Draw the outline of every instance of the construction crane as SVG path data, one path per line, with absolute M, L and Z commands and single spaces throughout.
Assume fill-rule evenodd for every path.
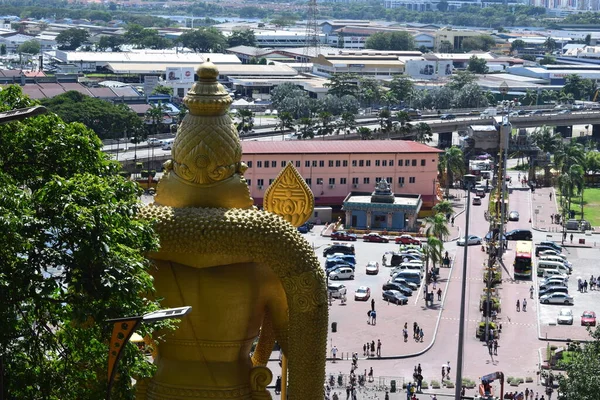
M 474 399 L 481 400 L 502 400 L 504 396 L 504 374 L 501 372 L 495 372 L 490 374 L 486 375 L 481 378 L 481 383 L 479 386 L 479 395 L 475 396 Z M 500 380 L 500 396 L 494 396 L 493 391 L 491 385 L 495 380 Z

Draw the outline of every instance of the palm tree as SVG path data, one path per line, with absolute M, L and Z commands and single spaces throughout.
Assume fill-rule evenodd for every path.
M 522 103 L 528 106 L 530 106 L 536 103 L 537 99 L 537 93 L 530 89 L 526 89 L 526 91 L 525 95 L 521 98 Z
M 163 103 L 159 101 L 156 105 L 150 103 L 150 108 L 146 112 L 146 119 L 153 128 L 155 134 L 161 133 L 164 125 L 163 121 L 165 112 L 169 110 Z
M 585 165 L 584 147 L 580 144 L 575 142 L 571 142 L 565 146 L 559 146 L 555 149 L 554 154 L 554 159 L 555 165 L 563 174 L 567 173 L 572 165 Z
M 340 117 L 340 119 L 336 125 L 336 130 L 339 135 L 340 130 L 345 134 L 349 133 L 356 128 L 356 123 L 354 114 L 350 112 L 343 112 Z
M 416 124 L 415 129 L 415 135 L 414 139 L 416 142 L 423 143 L 428 143 L 432 141 L 432 132 L 431 128 L 428 123 L 422 122 L 420 122 Z
M 400 123 L 400 127 L 398 129 L 399 132 L 404 135 L 409 135 L 412 130 L 413 126 L 410 122 L 411 120 L 410 115 L 408 112 L 404 111 L 400 111 L 396 113 L 396 117 Z
M 294 129 L 294 119 L 292 113 L 288 112 L 282 112 L 277 114 L 277 118 L 278 120 L 277 124 L 277 128 L 282 132 L 288 129 Z
M 548 158 L 557 151 L 560 147 L 562 143 L 560 136 L 555 134 L 552 128 L 547 126 L 543 126 L 538 128 L 533 132 L 532 137 L 535 144 L 539 147 L 542 152 L 546 154 Z M 547 163 L 544 167 L 544 182 L 548 182 L 549 177 L 550 173 L 550 163 Z
M 362 126 L 358 128 L 358 132 L 362 140 L 365 140 L 372 139 L 372 130 L 367 127 Z
M 573 194 L 577 193 L 580 197 L 580 202 L 581 220 L 584 216 L 583 207 L 584 206 L 583 197 L 585 185 L 584 178 L 584 169 L 580 164 L 575 164 L 570 167 L 569 171 L 569 175 L 572 186 L 571 193 Z M 569 200 L 569 211 L 570 207 L 571 200 Z
M 303 139 L 310 138 L 314 138 L 314 132 L 315 120 L 312 118 L 308 117 L 304 117 L 299 120 L 300 130 Z
M 378 114 L 380 129 L 382 133 L 388 133 L 390 132 L 392 128 L 392 124 L 391 113 L 389 109 L 387 108 L 382 108 Z
M 442 200 L 432 208 L 434 212 L 443 214 L 444 215 L 449 215 L 453 214 L 453 207 L 451 202 L 447 200 Z
M 435 270 L 436 263 L 440 262 L 442 260 L 443 242 L 435 237 L 431 236 L 427 238 L 427 242 L 423 245 L 423 249 L 424 255 L 426 262 L 426 274 L 425 293 L 428 293 L 429 276 L 430 274 L 429 263 L 431 260 L 432 266 L 431 270 Z
M 249 109 L 238 109 L 236 115 L 239 120 L 238 125 L 237 123 L 237 128 L 239 135 L 246 134 L 251 131 L 254 126 L 254 113 Z
M 325 136 L 333 133 L 334 129 L 333 122 L 333 115 L 330 113 L 326 111 L 319 113 L 318 120 L 320 124 L 319 128 L 318 129 L 318 134 L 321 135 Z
M 449 192 L 450 186 L 454 180 L 454 176 L 460 176 L 464 173 L 465 167 L 464 156 L 462 150 L 456 146 L 452 146 L 446 150 L 443 154 L 440 159 L 440 164 L 442 164 L 445 169 L 446 181 L 446 198 L 449 198 Z
M 442 241 L 444 237 L 449 235 L 450 233 L 448 226 L 448 222 L 445 215 L 441 213 L 436 214 L 425 218 L 425 222 L 427 226 L 426 231 L 426 236 L 433 236 L 437 238 Z

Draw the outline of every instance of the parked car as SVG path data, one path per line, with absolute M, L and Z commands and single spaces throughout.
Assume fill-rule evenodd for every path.
M 527 229 L 515 229 L 511 231 L 506 233 L 506 240 L 531 240 L 533 236 L 531 231 Z
M 303 224 L 297 228 L 299 232 L 305 234 L 309 232 L 310 230 L 310 226 L 307 224 Z
M 551 278 L 546 281 L 542 282 L 539 286 L 539 288 L 540 292 L 544 291 L 550 287 L 557 286 L 568 287 L 567 282 L 568 281 L 564 281 L 561 279 L 553 279 Z
M 162 146 L 162 142 L 160 139 L 154 138 L 148 138 L 147 142 L 148 146 L 153 147 L 157 147 Z
M 544 290 L 540 290 L 539 292 L 539 296 L 540 298 L 546 295 L 553 293 L 561 293 L 568 294 L 568 288 L 569 287 L 560 285 L 558 286 L 550 285 L 552 286 L 547 286 Z
M 394 303 L 398 305 L 404 305 L 408 303 L 408 298 L 400 293 L 399 291 L 393 290 L 386 290 L 385 292 L 384 290 L 382 296 L 384 301 L 386 301 Z
M 485 241 L 487 242 L 491 241 L 493 236 L 493 232 L 491 231 L 487 233 L 485 237 Z M 503 234 L 503 239 L 506 240 L 506 236 L 504 235 Z M 499 234 L 498 232 L 498 236 L 499 238 Z
M 388 243 L 389 239 L 377 233 L 370 233 L 363 236 L 363 241 L 365 242 L 369 242 Z
M 572 113 L 571 110 L 570 110 L 564 109 L 566 110 L 562 110 L 557 113 L 559 114 L 570 114 Z
M 407 287 L 414 291 L 419 289 L 419 285 L 413 282 L 411 282 L 405 279 L 397 277 L 398 274 L 396 274 L 386 283 L 397 283 Z
M 519 221 L 519 217 L 520 217 L 519 213 L 516 211 L 511 211 L 508 217 L 509 221 Z
M 356 260 L 355 255 L 339 253 L 335 253 L 332 255 L 327 256 L 327 261 L 332 260 L 342 260 L 342 261 L 351 265 L 355 265 L 356 264 Z
M 561 253 L 557 251 L 552 247 L 544 245 L 537 245 L 535 249 L 535 252 L 536 256 L 545 255 L 560 255 Z
M 562 247 L 554 242 L 550 241 L 543 241 L 538 244 L 541 246 L 548 246 L 552 248 L 558 252 L 562 252 Z
M 336 231 L 331 234 L 331 239 L 334 240 L 352 241 L 356 241 L 358 237 L 354 234 L 349 233 L 345 231 Z
M 333 263 L 328 266 L 326 266 L 325 270 L 326 274 L 329 274 L 338 269 L 343 268 L 349 268 L 353 270 L 354 272 L 355 268 L 353 265 L 345 264 L 337 264 Z
M 563 293 L 551 293 L 546 295 L 545 295 L 540 298 L 540 303 L 545 304 L 560 304 L 573 305 L 574 301 L 573 297 L 567 294 Z
M 355 254 L 355 250 L 353 245 L 351 244 L 340 243 L 336 243 L 324 249 L 323 253 L 323 257 L 325 257 L 329 255 L 337 253 L 350 254 L 354 255 Z
M 328 291 L 334 299 L 335 298 L 340 298 L 346 295 L 347 291 L 346 286 L 341 283 L 337 283 L 333 282 L 335 283 L 330 283 L 328 286 Z
M 474 235 L 469 235 L 468 240 L 465 240 L 465 237 L 462 237 L 458 240 L 457 245 L 461 246 L 465 246 L 465 242 L 469 245 L 476 245 L 481 244 L 482 240 L 482 238 L 478 236 Z
M 453 114 L 442 114 L 440 117 L 441 120 L 453 120 L 457 117 Z
M 562 308 L 564 309 L 561 309 L 557 318 L 557 324 L 563 324 L 572 325 L 573 323 L 573 314 L 572 310 L 567 308 Z
M 591 311 L 584 311 L 581 317 L 581 325 L 584 326 L 596 326 L 596 316 L 595 312 Z
M 409 287 L 399 282 L 388 282 L 384 284 L 383 283 L 382 290 L 394 290 L 398 291 L 405 296 L 412 296 L 413 291 L 414 290 Z
M 355 292 L 354 299 L 357 301 L 367 301 L 370 297 L 370 288 L 366 286 L 360 286 Z
M 421 241 L 408 234 L 403 234 L 403 235 L 396 237 L 395 242 L 397 244 L 412 244 L 421 245 Z
M 379 266 L 378 262 L 374 261 L 371 261 L 367 264 L 366 269 L 366 274 L 369 275 L 377 275 L 379 271 Z
M 342 267 L 344 268 L 338 268 L 329 273 L 329 279 L 332 280 L 341 280 L 346 279 L 353 280 L 354 278 L 354 271 L 352 268 L 346 267 Z
M 474 197 L 472 200 L 472 205 L 481 205 L 482 203 L 482 201 L 480 197 Z

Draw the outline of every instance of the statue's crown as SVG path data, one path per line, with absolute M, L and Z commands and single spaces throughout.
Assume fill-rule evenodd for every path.
M 216 66 L 209 59 L 197 68 L 196 73 L 199 79 L 187 94 L 184 99 L 184 104 L 188 107 L 190 114 L 200 116 L 216 116 L 225 114 L 232 102 L 232 98 L 222 85 L 217 82 L 219 72 Z

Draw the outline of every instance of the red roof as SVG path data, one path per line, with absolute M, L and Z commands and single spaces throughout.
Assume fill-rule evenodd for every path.
M 242 141 L 243 155 L 258 154 L 304 154 L 308 153 L 317 154 L 330 154 L 351 153 L 355 154 L 390 153 L 442 153 L 443 151 L 433 147 L 413 141 L 401 140 L 345 140 L 333 141 L 335 140 L 322 141 L 316 139 L 312 140 L 274 141 Z

